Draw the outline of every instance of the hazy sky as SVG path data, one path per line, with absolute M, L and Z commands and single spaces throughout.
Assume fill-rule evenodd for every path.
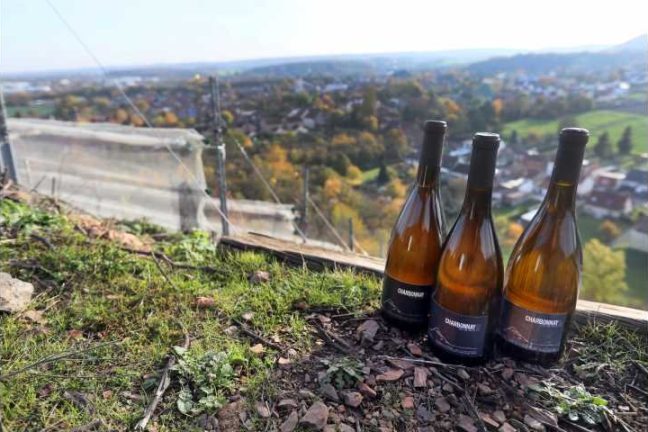
M 420 1 L 406 0 L 278 0 L 266 1 L 242 0 L 51 0 L 105 65 L 121 65 L 209 61 L 324 54 L 408 51 L 428 51 L 470 48 L 513 48 L 529 50 L 551 47 L 616 44 L 648 31 L 648 0 L 585 1 L 571 0 L 424 0 Z M 0 70 L 7 72 L 41 70 L 94 66 L 92 62 L 52 11 L 45 0 L 0 0 Z

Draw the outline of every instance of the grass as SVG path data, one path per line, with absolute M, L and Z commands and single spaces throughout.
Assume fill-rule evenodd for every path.
M 85 237 L 65 215 L 54 215 L 3 199 L 0 203 L 0 270 L 36 284 L 37 294 L 29 308 L 43 313 L 43 321 L 35 322 L 22 315 L 0 315 L 0 376 L 14 372 L 40 359 L 57 353 L 89 350 L 0 380 L 0 414 L 6 430 L 72 429 L 100 418 L 110 430 L 130 430 L 140 418 L 153 393 L 166 358 L 187 332 L 193 340 L 185 360 L 190 364 L 185 370 L 172 374 L 172 385 L 160 407 L 162 413 L 157 420 L 157 431 L 195 430 L 195 418 L 180 412 L 178 403 L 191 413 L 221 405 L 233 389 L 240 389 L 252 402 L 259 394 L 272 395 L 274 387 L 270 375 L 275 366 L 273 356 L 253 353 L 250 348 L 257 343 L 241 334 L 230 336 L 226 330 L 233 324 L 226 318 L 248 319 L 248 326 L 263 336 L 299 350 L 305 350 L 314 343 L 303 313 L 292 306 L 299 302 L 310 306 L 361 309 L 376 306 L 379 287 L 376 279 L 344 271 L 314 273 L 306 270 L 286 267 L 267 256 L 249 252 L 231 253 L 217 249 L 205 233 L 171 236 L 168 240 L 156 243 L 154 247 L 177 262 L 215 267 L 215 272 L 171 268 L 161 261 L 157 264 L 151 257 L 125 252 L 117 243 Z M 179 388 L 190 389 L 216 374 L 222 389 L 217 392 L 208 386 L 203 395 L 189 403 Z M 259 269 L 270 273 L 270 281 L 252 285 L 247 277 Z M 81 393 L 92 409 L 85 409 L 70 397 L 71 392 Z M 198 297 L 213 299 L 213 307 L 200 309 L 195 302 Z M 48 239 L 53 248 L 32 240 L 31 233 Z M 194 377 L 188 376 L 186 370 L 197 371 Z M 228 353 L 223 360 L 218 353 Z M 217 373 L 209 373 L 216 366 Z
M 574 116 L 578 126 L 589 129 L 594 142 L 600 134 L 607 131 L 614 147 L 620 138 L 626 126 L 631 126 L 633 135 L 633 153 L 643 153 L 648 151 L 648 121 L 645 115 L 609 110 L 594 110 Z M 559 124 L 559 120 L 524 119 L 506 124 L 503 129 L 503 135 L 507 138 L 514 129 L 520 137 L 524 137 L 531 133 L 543 136 L 557 134 Z

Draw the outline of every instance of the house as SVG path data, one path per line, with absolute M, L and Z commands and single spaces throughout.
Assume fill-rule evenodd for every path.
M 644 192 L 648 192 L 648 170 L 632 169 L 626 175 L 624 179 L 620 182 L 620 187 L 627 190 L 631 190 L 638 193 Z
M 639 219 L 624 235 L 627 239 L 627 247 L 641 252 L 648 253 L 648 215 L 642 215 Z
M 493 199 L 498 201 L 505 205 L 514 206 L 522 203 L 528 200 L 531 196 L 535 188 L 535 186 L 532 180 L 523 178 L 517 178 L 505 181 L 504 181 L 498 185 L 493 193 Z
M 633 208 L 631 197 L 627 194 L 622 192 L 601 190 L 594 190 L 586 199 L 584 211 L 594 217 L 599 219 L 606 218 L 612 218 L 616 219 L 630 214 Z
M 601 171 L 596 174 L 594 186 L 595 189 L 610 190 L 614 190 L 619 187 L 626 176 L 624 173 L 609 171 Z

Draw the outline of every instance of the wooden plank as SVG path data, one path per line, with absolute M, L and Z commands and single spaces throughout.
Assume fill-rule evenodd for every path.
M 318 247 L 286 241 L 255 233 L 247 234 L 220 238 L 219 245 L 230 249 L 262 251 L 268 253 L 289 264 L 299 266 L 305 266 L 314 270 L 348 268 L 382 277 L 384 266 L 384 259 L 326 249 Z
M 315 270 L 332 269 L 340 268 L 345 269 L 353 269 L 360 272 L 367 273 L 382 277 L 385 263 L 383 259 L 345 252 L 329 250 L 305 244 L 298 244 L 259 234 L 250 233 L 248 234 L 221 238 L 220 245 L 229 249 L 261 251 L 270 254 L 291 265 L 302 266 Z M 614 321 L 625 327 L 648 334 L 648 311 L 601 303 L 584 300 L 578 300 L 574 317 L 576 323 L 582 323 L 594 320 L 605 323 Z

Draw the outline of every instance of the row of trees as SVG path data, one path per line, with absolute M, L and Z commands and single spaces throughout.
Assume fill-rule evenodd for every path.
M 608 159 L 614 155 L 614 151 L 611 140 L 607 131 L 605 131 L 599 136 L 596 144 L 594 147 L 594 152 L 600 159 Z M 629 155 L 632 151 L 633 146 L 632 133 L 632 128 L 628 125 L 624 130 L 621 137 L 617 143 L 617 151 L 619 155 Z

